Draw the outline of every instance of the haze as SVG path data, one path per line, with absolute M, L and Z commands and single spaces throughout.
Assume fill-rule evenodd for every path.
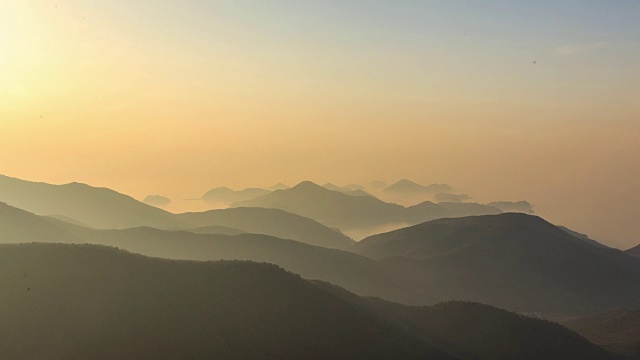
M 522 3 L 495 1 L 490 3 L 435 1 L 431 2 L 253 1 L 52 1 L 14 1 L 0 3 L 0 174 L 49 183 L 81 182 L 112 188 L 140 199 L 156 193 L 176 200 L 198 197 L 214 186 L 267 187 L 282 182 L 292 186 L 303 180 L 342 185 L 409 178 L 424 183 L 447 183 L 479 202 L 528 200 L 538 214 L 552 222 L 584 233 L 606 244 L 625 249 L 638 244 L 640 157 L 640 3 L 634 1 L 600 2 L 541 1 Z

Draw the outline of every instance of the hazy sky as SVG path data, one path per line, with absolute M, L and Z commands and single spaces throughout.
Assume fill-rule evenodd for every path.
M 125 1 L 121 0 L 33 1 L 7 0 L 0 2 L 0 174 L 55 183 L 75 181 L 110 187 L 138 198 L 155 192 L 176 199 L 199 196 L 213 186 L 269 186 L 281 181 L 292 185 L 303 179 L 340 184 L 409 178 L 425 183 L 445 182 L 481 201 L 526 199 L 535 204 L 540 215 L 623 249 L 639 243 L 640 190 L 640 1 L 625 1 L 238 1 Z

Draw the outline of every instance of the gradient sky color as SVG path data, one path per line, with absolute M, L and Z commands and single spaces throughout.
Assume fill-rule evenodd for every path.
M 426 183 L 445 182 L 481 201 L 526 199 L 535 204 L 540 215 L 622 249 L 640 243 L 637 220 L 640 215 L 640 40 L 640 2 L 634 1 L 213 1 L 33 1 L 11 0 L 0 3 L 0 174 L 55 183 L 77 181 L 112 188 L 139 198 L 155 192 L 176 199 L 197 197 L 213 186 L 269 186 L 281 181 L 293 185 L 304 179 L 341 184 L 409 178 Z

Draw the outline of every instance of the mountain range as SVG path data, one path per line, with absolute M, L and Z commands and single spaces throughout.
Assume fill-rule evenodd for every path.
M 364 239 L 355 245 L 355 252 L 379 260 L 398 274 L 413 278 L 420 288 L 447 299 L 463 299 L 495 305 L 503 308 L 524 311 L 553 313 L 592 312 L 604 309 L 629 309 L 640 308 L 640 262 L 622 251 L 594 245 L 576 237 L 538 217 L 519 213 L 506 213 L 498 215 L 440 219 Z
M 383 191 L 387 193 L 406 194 L 413 194 L 430 193 L 434 194 L 439 193 L 446 193 L 452 191 L 452 189 L 449 185 L 445 184 L 433 184 L 425 186 L 419 184 L 410 180 L 405 179 L 401 179 L 395 183 L 383 189 Z
M 227 204 L 252 199 L 272 192 L 269 190 L 258 188 L 247 188 L 242 190 L 236 191 L 231 189 L 227 187 L 217 187 L 206 192 L 202 197 L 205 202 Z
M 465 303 L 446 303 L 431 307 L 409 307 L 361 298 L 328 284 L 304 280 L 273 265 L 242 262 L 188 262 L 147 258 L 110 248 L 88 245 L 24 244 L 20 245 L 0 245 L 0 280 L 5 290 L 0 298 L 0 334 L 3 340 L 0 357 L 10 359 L 137 359 L 214 358 L 237 359 L 481 359 L 554 359 L 608 360 L 614 357 L 573 332 L 554 323 L 523 317 L 484 305 Z
M 12 220 L 0 222 L 0 242 L 8 243 L 40 241 L 45 234 L 53 242 L 104 244 L 151 256 L 190 260 L 240 259 L 274 263 L 307 278 L 328 281 L 361 295 L 372 296 L 407 304 L 430 304 L 450 300 L 476 301 L 523 312 L 582 314 L 613 309 L 640 307 L 640 261 L 618 250 L 595 246 L 531 215 L 510 214 L 437 220 L 365 239 L 349 248 L 354 253 L 310 245 L 265 235 L 243 234 L 233 236 L 141 228 L 121 230 L 100 230 L 83 228 L 59 220 L 38 216 L 5 205 L 0 207 L 3 218 Z
M 498 208 L 474 203 L 444 203 L 436 204 L 427 201 L 410 207 L 385 202 L 374 197 L 364 196 L 351 196 L 339 191 L 333 191 L 309 181 L 305 181 L 289 189 L 277 191 L 253 199 L 232 204 L 231 207 L 253 207 L 276 208 L 310 218 L 332 228 L 338 228 L 347 234 L 351 232 L 366 229 L 374 229 L 390 225 L 404 226 L 414 224 L 442 217 L 455 217 L 484 214 L 497 214 L 501 212 Z
M 640 359 L 640 311 L 634 311 L 625 310 L 602 313 L 581 318 L 565 320 L 560 323 L 575 331 L 592 342 L 616 354 L 620 355 L 629 360 L 635 360 Z

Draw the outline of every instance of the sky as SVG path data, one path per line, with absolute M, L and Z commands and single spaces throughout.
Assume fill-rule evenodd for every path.
M 639 244 L 640 190 L 640 20 L 640 2 L 634 1 L 304 1 L 221 1 L 79 0 L 41 1 L 7 0 L 0 3 L 0 173 L 29 180 L 62 183 L 75 181 L 112 188 L 140 199 L 152 193 L 179 199 L 198 197 L 212 187 L 266 187 L 281 182 L 291 185 L 303 180 L 344 184 L 408 178 L 424 183 L 447 183 L 481 203 L 497 200 L 529 200 L 540 216 L 574 229 L 612 246 L 626 248 Z

